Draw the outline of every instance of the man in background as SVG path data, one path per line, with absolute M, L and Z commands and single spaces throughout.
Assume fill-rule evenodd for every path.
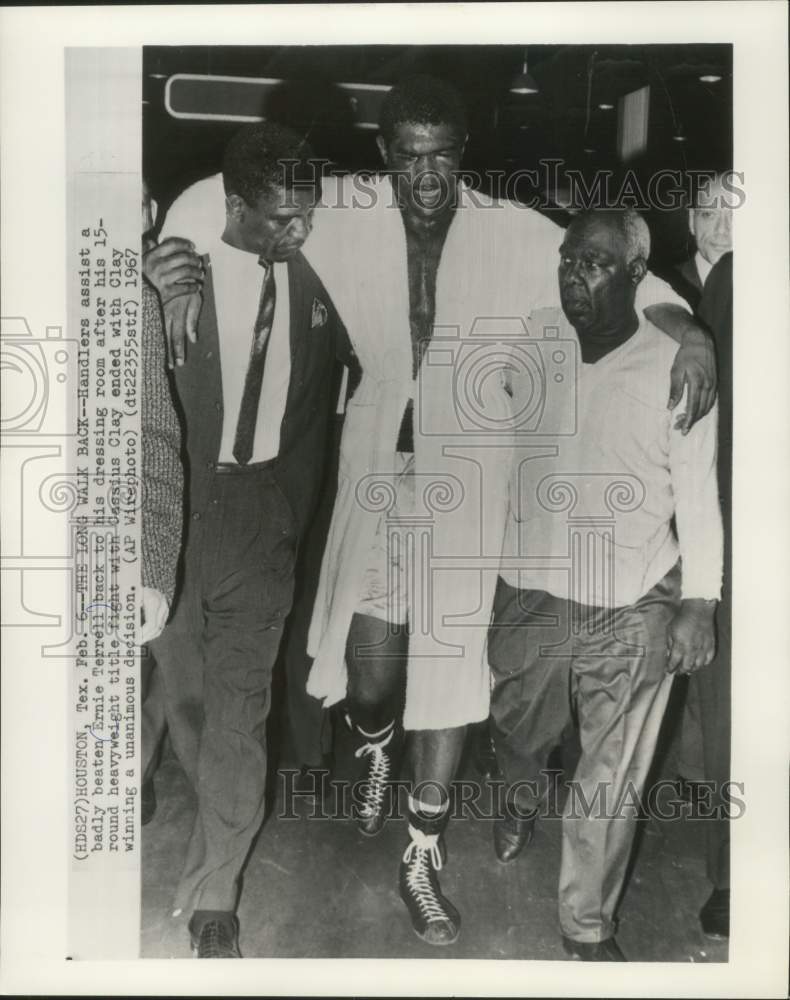
M 699 915 L 703 933 L 715 939 L 729 938 L 730 890 L 730 831 L 724 787 L 730 779 L 731 744 L 731 632 L 732 610 L 732 451 L 733 383 L 732 349 L 733 309 L 732 253 L 726 253 L 717 261 L 706 280 L 698 310 L 699 315 L 713 333 L 717 350 L 719 381 L 719 448 L 717 462 L 717 476 L 724 528 L 724 566 L 722 596 L 716 615 L 716 655 L 711 668 L 693 675 L 690 682 L 690 699 L 698 704 L 702 738 L 704 779 L 713 783 L 714 816 L 706 820 L 707 877 L 713 889 Z
M 717 471 L 724 530 L 724 568 L 722 598 L 716 614 L 717 650 L 712 669 L 689 678 L 678 741 L 678 775 L 692 798 L 695 781 L 714 782 L 715 818 L 706 820 L 707 875 L 713 889 L 699 916 L 704 933 L 717 940 L 729 937 L 730 879 L 730 851 L 729 822 L 724 816 L 723 784 L 730 779 L 731 698 L 731 538 L 733 377 L 732 372 L 732 209 L 736 203 L 734 193 L 724 184 L 730 174 L 719 171 L 697 194 L 695 205 L 688 212 L 689 231 L 695 242 L 696 253 L 678 269 L 685 282 L 675 285 L 713 335 L 716 350 L 719 391 L 719 441 Z
M 696 313 L 708 277 L 712 269 L 725 253 L 732 252 L 732 222 L 733 190 L 725 186 L 726 174 L 718 173 L 697 192 L 694 205 L 688 211 L 688 229 L 693 241 L 694 254 L 677 266 L 679 280 L 673 285 Z

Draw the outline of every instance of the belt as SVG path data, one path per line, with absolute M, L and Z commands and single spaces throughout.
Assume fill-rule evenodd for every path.
M 216 463 L 215 468 L 216 475 L 234 475 L 258 472 L 269 469 L 273 469 L 277 463 L 277 458 L 273 458 L 262 462 L 248 463 L 243 465 L 235 462 L 229 463 Z

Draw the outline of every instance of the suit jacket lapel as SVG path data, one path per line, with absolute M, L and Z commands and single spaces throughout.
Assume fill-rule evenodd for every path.
M 300 254 L 288 263 L 290 311 L 289 322 L 289 335 L 291 362 L 291 371 L 287 397 L 286 410 L 290 409 L 297 399 L 304 380 L 305 353 L 307 344 L 306 334 L 308 330 L 306 291 L 303 271 Z
M 222 385 L 217 316 L 213 284 L 213 276 L 210 257 L 206 255 L 202 257 L 206 276 L 203 288 L 203 303 L 199 323 L 198 345 L 192 345 L 193 350 L 197 347 L 203 371 L 203 384 L 211 389 L 215 394 L 215 398 L 222 399 Z
M 187 448 L 191 457 L 194 452 L 216 457 L 219 451 L 223 414 L 222 386 L 217 321 L 211 266 L 208 256 L 203 256 L 206 275 L 203 286 L 203 300 L 198 321 L 198 343 L 187 345 L 187 363 L 174 369 L 174 378 L 186 422 Z
M 683 262 L 680 268 L 681 273 L 697 290 L 702 291 L 702 284 L 697 269 L 695 259 L 692 257 Z
M 689 303 L 694 311 L 698 307 L 702 290 L 702 286 L 694 259 L 694 257 L 686 260 L 675 268 L 681 277 L 683 284 L 678 290 Z

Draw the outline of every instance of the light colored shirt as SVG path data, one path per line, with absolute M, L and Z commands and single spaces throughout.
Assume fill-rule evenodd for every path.
M 161 237 L 178 236 L 192 240 L 199 254 L 208 254 L 216 307 L 224 413 L 219 458 L 220 462 L 234 463 L 233 449 L 246 373 L 248 368 L 265 269 L 259 264 L 257 255 L 229 246 L 221 238 L 225 223 L 224 196 L 220 174 L 190 188 L 186 195 L 179 198 L 168 213 Z M 274 317 L 266 357 L 252 453 L 250 463 L 268 460 L 278 455 L 282 420 L 284 416 L 291 369 L 290 334 L 290 307 L 287 263 L 274 263 L 276 298 Z
M 701 285 L 704 287 L 708 276 L 712 270 L 712 266 L 701 253 L 697 250 L 694 260 Z
M 575 331 L 558 308 L 534 313 L 529 324 L 540 331 L 555 330 L 552 340 L 536 346 L 532 377 L 513 377 L 515 410 L 527 416 L 535 411 L 536 391 L 541 402 L 540 422 L 532 433 L 520 433 L 511 483 L 510 505 L 501 576 L 514 587 L 546 591 L 558 597 L 601 608 L 631 605 L 652 588 L 681 558 L 683 598 L 715 599 L 721 594 L 723 539 L 716 478 L 716 408 L 698 422 L 686 437 L 673 427 L 677 412 L 667 410 L 671 367 L 679 345 L 645 319 L 628 341 L 594 364 L 583 364 Z M 678 535 L 671 529 L 674 516 Z

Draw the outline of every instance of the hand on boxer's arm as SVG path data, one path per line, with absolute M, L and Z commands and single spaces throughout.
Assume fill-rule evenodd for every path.
M 189 294 L 183 294 L 172 299 L 163 306 L 163 311 L 168 361 L 169 368 L 183 365 L 186 357 L 186 341 L 197 343 L 197 323 L 202 303 L 202 297 L 199 291 Z
M 145 277 L 158 292 L 163 306 L 176 297 L 191 293 L 201 288 L 203 279 L 203 270 L 200 258 L 194 251 L 194 246 L 189 240 L 171 237 L 154 246 L 143 255 L 143 272 Z
M 688 391 L 686 411 L 676 419 L 675 425 L 686 435 L 696 422 L 707 414 L 715 402 L 717 387 L 716 357 L 712 337 L 694 318 L 690 313 L 678 305 L 667 303 L 649 307 L 644 310 L 646 317 L 681 345 L 671 371 L 671 382 L 668 408 L 673 409 L 678 405 L 687 386 Z
M 700 599 L 685 599 L 668 627 L 667 634 L 667 664 L 666 669 L 668 673 L 690 674 L 712 662 L 715 651 L 714 613 L 717 602 Z
M 163 309 L 169 367 L 183 365 L 185 358 L 185 345 L 187 340 L 193 343 L 197 340 L 196 328 L 202 302 L 201 291 L 204 275 L 202 263 L 190 241 L 175 237 L 170 237 L 145 253 L 143 259 L 143 270 L 145 278 L 157 289 Z

